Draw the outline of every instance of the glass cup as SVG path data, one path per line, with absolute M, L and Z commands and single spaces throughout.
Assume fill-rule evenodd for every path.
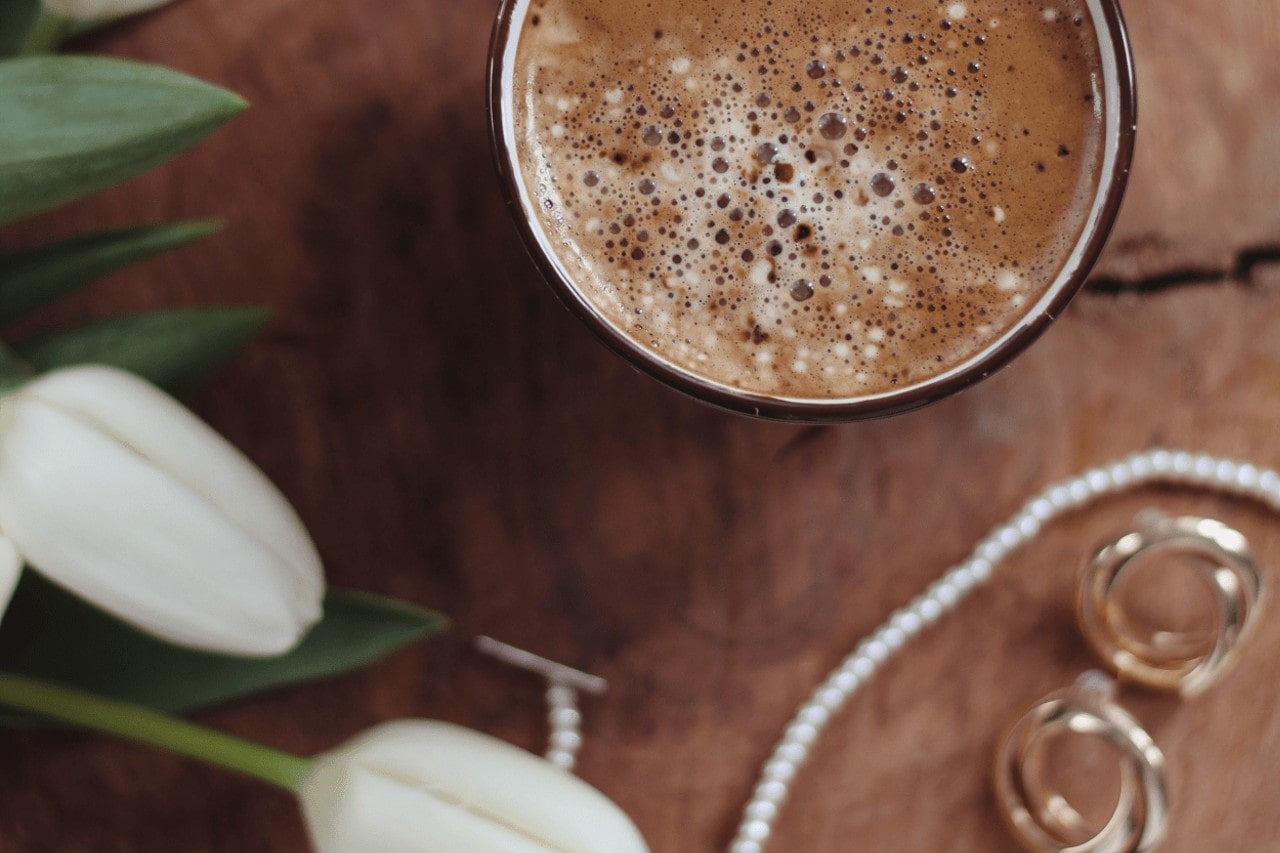
M 759 393 L 706 378 L 664 357 L 610 321 L 582 290 L 540 220 L 523 174 L 516 142 L 514 77 L 517 50 L 534 0 L 503 0 L 498 12 L 489 55 L 489 115 L 493 148 L 505 196 L 529 253 L 562 302 L 607 345 L 638 369 L 697 400 L 750 416 L 785 421 L 819 423 L 848 421 L 893 415 L 940 400 L 996 372 L 1035 340 L 1064 309 L 1085 281 L 1104 246 L 1119 209 L 1129 173 L 1136 132 L 1136 87 L 1130 45 L 1118 0 L 1085 0 L 1097 39 L 1099 67 L 1090 71 L 1095 87 L 1103 92 L 1102 138 L 1103 154 L 1095 191 L 1077 241 L 1052 283 L 1015 323 L 977 353 L 953 367 L 921 381 L 878 393 L 847 397 L 815 398 Z

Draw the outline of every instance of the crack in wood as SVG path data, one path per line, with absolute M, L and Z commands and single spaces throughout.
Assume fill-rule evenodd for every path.
M 1090 292 L 1115 294 L 1126 293 L 1148 293 L 1162 291 L 1184 286 L 1228 281 L 1239 284 L 1249 284 L 1257 267 L 1271 264 L 1280 264 L 1280 246 L 1261 246 L 1242 249 L 1236 254 L 1235 261 L 1230 268 L 1215 270 L 1201 270 L 1195 269 L 1176 271 L 1134 280 L 1129 280 L 1113 277 L 1101 277 L 1089 280 L 1086 286 Z

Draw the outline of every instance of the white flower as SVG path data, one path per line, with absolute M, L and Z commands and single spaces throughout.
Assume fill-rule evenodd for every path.
M 0 608 L 7 604 L 21 559 L 61 586 L 138 627 L 176 643 L 228 654 L 269 655 L 287 651 L 320 616 L 324 584 L 320 561 L 310 537 L 287 500 L 246 457 L 184 407 L 145 381 L 116 369 L 88 365 L 46 374 L 0 400 L 0 539 L 7 537 L 13 548 L 0 547 Z
M 407 720 L 377 726 L 332 752 L 319 757 L 299 790 L 310 835 L 319 853 L 647 853 L 648 847 L 630 819 L 598 790 L 550 762 L 487 735 L 446 723 L 422 720 Z
M 168 4 L 174 0 L 44 0 L 46 7 L 52 11 L 65 16 L 82 20 L 97 20 L 121 17 L 151 10 Z

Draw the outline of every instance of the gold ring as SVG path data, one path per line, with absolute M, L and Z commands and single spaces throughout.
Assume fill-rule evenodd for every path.
M 1152 511 L 1139 516 L 1136 529 L 1102 548 L 1085 568 L 1078 588 L 1077 615 L 1084 635 L 1096 652 L 1119 674 L 1149 687 L 1178 692 L 1187 697 L 1200 693 L 1223 675 L 1237 658 L 1240 644 L 1253 629 L 1264 592 L 1261 575 L 1243 534 L 1214 519 L 1193 517 L 1171 518 Z M 1134 630 L 1115 591 L 1123 577 L 1141 557 L 1167 554 L 1185 558 L 1208 587 L 1214 598 L 1214 635 L 1208 642 L 1190 633 L 1161 631 L 1144 638 Z
M 1031 853 L 1141 853 L 1153 850 L 1167 832 L 1168 802 L 1163 753 L 1136 720 L 1112 701 L 1114 683 L 1099 671 L 1088 671 L 1071 688 L 1048 695 L 1026 712 L 1006 733 L 997 752 L 994 774 L 995 791 L 1002 814 L 1015 838 Z M 1088 836 L 1085 821 L 1063 796 L 1046 788 L 1042 772 L 1044 746 L 1050 736 L 1066 733 L 1097 737 L 1114 747 L 1120 755 L 1120 794 L 1113 813 L 1100 830 Z

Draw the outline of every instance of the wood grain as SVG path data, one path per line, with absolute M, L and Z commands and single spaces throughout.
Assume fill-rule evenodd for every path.
M 257 460 L 295 501 L 325 554 L 332 581 L 397 595 L 450 612 L 457 631 L 348 678 L 243 703 L 202 717 L 208 723 L 302 753 L 321 751 L 377 721 L 412 715 L 453 719 L 537 750 L 544 736 L 540 684 L 470 652 L 469 637 L 483 632 L 608 676 L 612 691 L 587 705 L 582 773 L 630 812 L 659 853 L 723 850 L 760 764 L 796 705 L 853 645 L 1046 483 L 1134 450 L 1162 443 L 1280 465 L 1280 265 L 1253 250 L 1280 247 L 1278 6 L 1271 0 L 1127 2 L 1142 78 L 1142 134 L 1131 194 L 1102 273 L 1115 279 L 1205 278 L 1156 292 L 1084 293 L 1034 348 L 995 378 L 945 403 L 889 421 L 809 429 L 754 422 L 698 406 L 628 369 L 561 309 L 526 258 L 501 202 L 486 140 L 482 74 L 493 3 L 188 0 L 87 47 L 177 66 L 245 93 L 256 106 L 200 150 L 152 175 L 4 237 L 13 244 L 93 226 L 218 213 L 229 222 L 223 235 L 69 300 L 42 318 L 51 324 L 157 305 L 269 302 L 277 316 L 269 331 L 198 399 L 199 411 Z M 1029 703 L 1093 664 L 1069 616 L 1072 578 L 1083 556 L 1146 505 L 1216 515 L 1248 533 L 1275 579 L 1280 563 L 1280 520 L 1249 503 L 1178 491 L 1148 491 L 1104 503 L 1056 524 L 1001 569 L 996 580 L 909 648 L 834 720 L 777 828 L 776 851 L 1010 851 L 986 785 L 999 730 Z M 304 850 L 303 827 L 289 798 L 219 772 L 128 746 L 69 734 L 5 734 L 0 797 L 0 851 L 224 852 Z M 1174 777 L 1174 853 L 1280 848 L 1273 770 L 1280 754 L 1280 620 L 1269 618 L 1233 678 L 1193 703 L 1126 690 L 1122 699 L 1165 747 Z

